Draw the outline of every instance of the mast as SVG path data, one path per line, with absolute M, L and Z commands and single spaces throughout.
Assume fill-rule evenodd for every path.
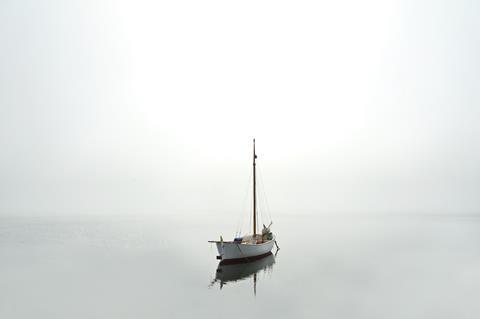
M 256 234 L 256 159 L 257 157 L 255 151 L 255 139 L 253 139 L 253 235 L 255 238 Z

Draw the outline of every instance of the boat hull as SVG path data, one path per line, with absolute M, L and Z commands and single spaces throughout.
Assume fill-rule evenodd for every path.
M 252 244 L 229 242 L 216 242 L 217 249 L 221 260 L 224 261 L 229 261 L 233 262 L 245 260 L 252 260 L 261 258 L 269 254 L 273 247 L 274 243 L 274 239 L 258 244 Z

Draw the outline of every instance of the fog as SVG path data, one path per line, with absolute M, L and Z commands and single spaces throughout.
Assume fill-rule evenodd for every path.
M 0 10 L 0 214 L 157 214 L 235 211 L 242 207 L 250 172 L 252 138 L 256 137 L 259 167 L 272 212 L 425 213 L 469 214 L 479 212 L 480 112 L 480 38 L 479 3 L 474 1 L 304 1 L 298 2 L 276 1 L 169 1 L 1 1 Z
M 306 318 L 477 318 L 480 281 L 479 226 L 480 190 L 480 2 L 470 1 L 122 1 L 1 1 L 0 10 L 0 318 L 133 318 L 164 318 L 221 317 L 242 318 L 256 314 L 279 318 L 295 317 Z M 252 139 L 256 139 L 258 162 L 259 225 L 271 222 L 279 250 L 272 251 L 275 263 L 262 270 L 249 263 L 220 271 L 216 250 L 206 240 L 246 235 L 252 231 L 251 183 Z

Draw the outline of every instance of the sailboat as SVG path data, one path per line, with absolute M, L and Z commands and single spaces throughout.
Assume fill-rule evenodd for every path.
M 251 234 L 240 237 L 236 237 L 233 241 L 225 241 L 221 235 L 219 241 L 208 241 L 211 243 L 215 243 L 219 254 L 216 259 L 220 259 L 224 263 L 232 263 L 256 260 L 266 256 L 270 254 L 274 244 L 278 247 L 273 234 L 270 230 L 272 223 L 267 227 L 264 224 L 261 233 L 257 233 L 257 205 L 256 182 L 256 164 L 257 156 L 255 150 L 255 139 L 253 139 L 253 233 Z

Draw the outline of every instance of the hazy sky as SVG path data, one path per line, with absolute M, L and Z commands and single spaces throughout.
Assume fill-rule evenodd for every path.
M 251 162 L 251 139 L 256 136 L 260 168 L 271 212 L 352 212 L 469 213 L 480 212 L 480 5 L 478 1 L 153 1 L 2 1 L 0 5 L 0 214 L 149 213 L 235 211 L 243 207 Z

